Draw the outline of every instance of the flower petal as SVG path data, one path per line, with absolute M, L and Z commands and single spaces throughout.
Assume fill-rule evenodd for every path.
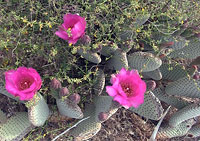
M 113 75 L 111 79 L 112 86 L 107 86 L 106 88 L 107 92 L 109 95 L 114 97 L 114 101 L 116 101 L 126 108 L 133 107 L 137 108 L 138 107 L 144 102 L 144 94 L 146 90 L 146 84 L 140 77 L 136 70 L 132 70 L 130 71 L 123 68 L 122 68 L 119 73 L 120 74 Z M 125 90 L 122 90 L 127 88 L 131 88 L 124 91 Z
M 110 96 L 114 96 L 117 95 L 117 91 L 111 86 L 106 86 L 106 91 Z
M 68 40 L 69 38 L 66 32 L 67 31 L 60 30 L 58 31 L 56 31 L 55 34 L 59 37 L 65 40 Z

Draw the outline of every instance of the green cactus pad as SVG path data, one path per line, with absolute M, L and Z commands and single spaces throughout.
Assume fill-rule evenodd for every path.
M 189 37 L 193 35 L 194 35 L 194 29 L 191 27 L 187 28 L 180 36 L 185 37 Z
M 81 48 L 79 49 L 77 49 L 77 53 L 82 56 L 87 60 L 89 61 L 97 64 L 101 62 L 101 57 L 96 53 L 90 52 L 92 51 L 85 50 Z
M 191 135 L 193 136 L 191 137 L 199 137 L 200 135 L 200 124 L 199 124 L 192 126 L 192 128 L 188 131 L 188 135 L 192 136 Z
M 47 104 L 42 95 L 38 94 L 37 97 L 40 99 L 38 100 L 37 100 L 35 104 L 29 107 L 28 108 L 28 114 L 30 122 L 35 126 L 40 126 L 44 125 L 45 121 L 48 119 L 50 112 L 49 114 L 49 109 Z
M 52 88 L 50 88 L 50 91 L 51 89 L 50 94 L 56 99 L 60 98 L 59 94 L 59 90 L 60 89 L 56 90 Z
M 188 104 L 192 104 L 191 103 L 180 98 L 172 96 L 165 94 L 163 88 L 157 88 L 152 91 L 154 94 L 159 100 L 164 102 L 168 104 L 173 106 L 174 107 L 178 109 L 182 109 L 184 107 L 190 105 Z
M 0 112 L 0 124 L 5 123 L 7 120 L 7 118 L 5 114 L 1 109 Z
M 198 57 L 190 63 L 190 66 L 196 65 L 200 65 L 200 56 Z
M 172 95 L 184 96 L 194 98 L 200 98 L 200 80 L 195 80 L 187 76 L 182 78 L 181 78 L 176 81 L 173 82 L 166 86 L 165 91 L 167 94 Z
M 128 56 L 128 60 L 129 66 L 131 69 L 135 69 L 139 71 L 144 72 L 152 71 L 159 68 L 161 66 L 162 62 L 160 58 L 155 57 L 152 53 L 142 52 L 136 52 L 134 53 L 133 53 Z
M 16 97 L 7 92 L 7 91 L 4 86 L 0 86 L 0 93 L 4 95 L 17 101 L 21 103 L 26 103 L 23 101 L 19 100 L 19 97 Z
M 124 41 L 129 40 L 131 40 L 133 37 L 135 35 L 133 31 L 130 30 L 132 29 L 124 31 L 120 34 L 119 35 L 120 39 Z
M 170 127 L 172 126 L 166 125 L 167 124 L 161 126 L 157 135 L 159 136 L 157 137 L 161 139 L 162 137 L 163 139 L 176 137 L 180 137 L 186 135 L 187 133 L 195 122 L 194 121 L 193 119 L 189 119 L 191 120 L 185 121 L 175 127 Z
M 95 107 L 94 103 L 89 103 L 91 104 L 87 103 L 85 104 L 84 113 L 84 118 L 89 117 L 87 116 L 94 117 L 95 115 Z
M 122 69 L 123 68 L 128 68 L 127 54 L 120 49 L 117 49 L 114 53 L 114 54 L 110 60 L 108 60 L 108 62 L 106 64 L 107 67 L 111 69 L 114 69 L 118 71 Z
M 145 77 L 146 76 L 155 80 L 161 80 L 162 79 L 162 75 L 159 69 L 158 69 L 151 71 L 147 72 L 143 72 L 142 75 Z
M 133 107 L 132 107 L 128 109 L 135 113 L 139 114 L 139 115 L 144 117 L 148 119 L 157 120 L 159 120 L 161 117 L 163 113 L 164 109 L 163 109 L 161 104 L 158 98 L 156 97 L 155 96 L 150 90 L 149 92 L 145 93 L 144 96 L 144 103 L 137 108 L 137 109 Z
M 182 34 L 187 28 L 183 25 L 179 27 L 181 28 L 173 33 L 174 36 L 178 36 Z
M 188 70 L 184 69 L 184 67 L 179 64 L 174 64 L 176 63 L 170 64 L 163 63 L 160 68 L 159 68 L 162 74 L 163 78 L 163 79 L 168 80 L 170 80 L 175 81 L 181 78 L 185 77 L 194 73 L 194 69 Z
M 190 59 L 194 59 L 199 56 L 200 56 L 200 41 L 192 41 L 185 47 L 181 49 L 177 50 L 176 50 L 172 52 L 168 55 L 170 58 L 177 58 Z
M 60 114 L 68 117 L 73 118 L 79 119 L 83 118 L 83 114 L 80 108 L 77 104 L 72 102 L 71 100 L 67 99 L 64 100 L 60 99 L 56 99 L 57 106 Z
M 103 89 L 104 89 L 105 83 L 105 75 L 103 71 L 103 70 L 100 69 L 97 71 L 96 78 L 93 88 L 94 89 L 94 93 L 97 95 L 100 95 L 101 94 Z
M 179 110 L 174 114 L 173 114 L 169 120 L 169 125 L 173 127 L 177 126 L 178 125 L 182 122 L 189 119 L 199 116 L 200 116 L 200 104 L 198 104 L 194 103 L 194 104 L 189 105 Z
M 138 15 L 136 18 L 135 22 L 133 23 L 135 27 L 140 27 L 141 26 L 149 19 L 150 15 L 151 14 L 146 14 L 144 15 Z
M 173 49 L 175 50 L 178 50 L 183 48 L 187 45 L 188 41 L 183 38 L 179 37 L 174 38 L 170 37 L 167 41 L 169 42 L 173 42 L 174 44 L 169 47 Z
M 69 131 L 69 135 L 71 135 L 76 138 L 74 139 L 81 140 L 86 140 L 91 138 L 99 132 L 101 128 L 101 123 L 97 122 L 96 121 L 94 115 L 94 105 L 92 104 L 88 105 L 84 108 L 86 109 L 84 113 L 85 117 L 86 117 L 90 116 L 91 117 L 83 121 L 74 128 Z
M 28 118 L 28 114 L 25 112 L 18 112 L 20 113 L 16 113 L 16 115 L 11 117 L 12 118 L 8 119 L 6 123 L 2 124 L 1 123 L 0 130 L 0 140 L 3 141 L 20 141 L 32 128 L 31 124 Z
M 94 100 L 95 108 L 95 120 L 99 122 L 101 122 L 98 117 L 99 113 L 104 112 L 108 114 L 108 118 L 106 119 L 109 119 L 119 108 L 115 102 L 114 102 L 112 97 L 108 96 L 97 96 L 97 98 L 96 96 Z
M 100 52 L 102 55 L 107 56 L 107 57 L 112 55 L 118 48 L 119 47 L 115 44 L 113 42 L 111 46 L 111 44 L 109 45 L 105 44 L 105 46 L 103 43 L 101 51 Z

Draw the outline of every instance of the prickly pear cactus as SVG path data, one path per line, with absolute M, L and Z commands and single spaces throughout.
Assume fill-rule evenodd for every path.
M 200 46 L 200 41 L 191 41 L 191 42 L 187 44 L 189 45 L 181 49 L 173 51 L 169 56 L 171 58 L 177 58 L 190 59 L 194 59 L 199 56 L 200 56 L 200 48 L 199 50 Z
M 173 127 L 175 127 L 184 121 L 195 117 L 200 116 L 200 104 L 194 104 L 196 103 L 192 104 L 183 108 L 184 109 L 181 109 L 172 115 L 170 119 L 169 120 L 169 125 Z
M 164 88 L 159 87 L 157 88 L 152 91 L 157 98 L 161 101 L 162 101 L 178 109 L 181 109 L 186 106 L 190 105 L 191 103 L 178 97 L 168 95 L 165 93 L 164 92 Z
M 134 25 L 136 27 L 140 27 L 141 26 L 146 22 L 148 22 L 146 21 L 150 18 L 150 14 L 146 14 L 142 15 L 138 15 L 135 20 Z
M 113 69 L 113 68 L 118 71 L 122 69 L 120 68 L 128 68 L 127 54 L 120 49 L 117 49 L 114 53 L 110 60 L 107 62 L 106 66 L 111 69 Z
M 169 47 L 175 50 L 178 50 L 184 48 L 188 43 L 188 41 L 181 37 L 177 37 L 175 38 L 171 38 L 167 41 L 172 42 L 174 42 L 172 43 L 174 44 Z
M 15 97 L 9 93 L 7 91 L 4 87 L 5 86 L 0 86 L 0 94 L 2 94 L 8 97 L 17 101 L 21 103 L 26 103 L 23 101 L 19 100 L 19 98 L 17 97 Z
M 69 135 L 71 135 L 77 140 L 86 140 L 91 138 L 99 132 L 101 128 L 101 123 L 96 121 L 95 118 L 95 106 L 92 104 L 86 104 L 84 114 L 85 115 L 84 118 L 89 117 L 89 118 L 83 121 L 74 128 L 71 131 L 70 129 Z
M 65 100 L 60 99 L 56 99 L 57 106 L 60 114 L 68 117 L 73 118 L 79 119 L 83 118 L 83 114 L 79 106 L 75 103 L 68 99 L 63 99 Z
M 145 52 L 137 52 L 133 53 L 129 55 L 128 56 L 128 62 L 129 66 L 131 69 L 135 69 L 142 72 L 147 72 L 152 71 L 157 69 L 161 66 L 162 62 L 160 58 L 155 57 L 153 54 Z
M 175 81 L 181 78 L 186 77 L 189 75 L 192 75 L 194 73 L 195 69 L 193 68 L 192 68 L 189 70 L 185 69 L 184 66 L 183 66 L 179 64 L 172 63 L 172 64 L 163 63 L 160 68 L 159 68 L 162 74 L 163 77 L 164 78 L 162 79 Z
M 193 126 L 192 127 L 188 132 L 188 136 L 191 137 L 200 137 L 200 125 L 198 124 L 197 124 Z
M 140 115 L 141 116 L 146 117 L 144 118 L 155 120 L 159 120 L 161 117 L 163 113 L 164 109 L 163 109 L 161 104 L 159 100 L 153 93 L 153 92 L 150 91 L 144 94 L 144 102 L 140 107 L 136 108 L 133 107 L 129 108 L 129 110 Z
M 17 112 L 19 113 L 15 113 L 17 114 L 8 119 L 6 123 L 0 125 L 0 140 L 3 141 L 20 141 L 33 127 L 30 122 L 28 118 L 28 114 L 25 112 Z
M 103 70 L 100 69 L 97 71 L 96 78 L 93 88 L 95 95 L 100 95 L 101 94 L 103 89 L 104 89 L 105 83 L 105 75 L 103 71 Z
M 160 129 L 159 130 L 157 139 L 164 139 L 169 138 L 178 137 L 186 135 L 188 131 L 189 131 L 193 124 L 195 124 L 194 120 L 192 119 L 185 121 L 178 125 L 174 127 L 172 127 L 166 124 L 165 125 L 161 125 Z
M 7 120 L 7 118 L 5 114 L 1 109 L 0 112 L 0 124 L 5 123 Z
M 200 98 L 200 80 L 195 80 L 192 78 L 187 76 L 185 77 L 184 77 L 173 82 L 166 86 L 165 91 L 167 94 L 171 95 L 184 96 L 194 98 Z
M 97 96 L 99 97 L 95 97 L 94 101 L 95 107 L 95 120 L 101 123 L 103 122 L 101 120 L 100 122 L 98 115 L 102 112 L 104 112 L 108 114 L 108 116 L 106 120 L 107 120 L 115 113 L 116 113 L 119 108 L 119 106 L 114 102 L 112 97 L 108 96 Z
M 155 70 L 147 72 L 143 72 L 142 74 L 144 77 L 148 77 L 153 79 L 156 80 L 161 80 L 162 79 L 162 75 L 159 69 L 155 69 Z
M 88 50 L 85 50 L 81 48 L 79 49 L 77 49 L 78 54 L 82 56 L 87 60 L 89 61 L 97 64 L 101 62 L 101 57 L 96 53 L 92 52 Z
M 118 46 L 116 44 L 112 43 L 106 43 L 102 45 L 102 48 L 100 52 L 102 55 L 107 56 L 107 57 L 112 55 L 118 48 Z
M 49 109 L 47 104 L 43 97 L 39 94 L 35 95 L 37 97 L 34 97 L 30 102 L 29 100 L 29 104 L 26 104 L 28 108 L 28 114 L 30 122 L 35 126 L 40 126 L 44 125 L 45 121 L 48 119 L 50 112 L 49 114 Z

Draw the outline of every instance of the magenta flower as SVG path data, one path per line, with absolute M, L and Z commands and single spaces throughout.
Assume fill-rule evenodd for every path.
M 136 108 L 140 106 L 144 101 L 144 94 L 146 90 L 146 86 L 145 82 L 141 79 L 137 71 L 135 70 L 128 71 L 123 68 L 122 68 L 119 73 L 120 74 L 112 75 L 111 81 L 112 85 L 113 86 L 106 86 L 106 92 L 115 99 L 112 100 L 119 102 L 120 104 L 121 105 L 127 109 L 130 107 L 134 107 Z
M 16 70 L 10 70 L 6 72 L 5 72 L 6 90 L 11 94 L 20 98 L 20 100 L 29 100 L 33 98 L 33 97 L 36 93 L 41 87 L 42 83 L 40 76 L 36 70 L 32 68 L 20 67 Z
M 75 44 L 78 40 L 79 39 L 84 35 L 86 26 L 86 22 L 85 18 L 84 18 L 80 16 L 75 14 L 69 14 L 71 13 L 64 15 L 64 19 L 63 17 L 64 22 L 59 29 L 55 34 L 61 38 L 65 40 L 68 40 L 69 44 Z

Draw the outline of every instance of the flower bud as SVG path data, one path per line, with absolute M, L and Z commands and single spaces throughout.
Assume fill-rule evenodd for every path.
M 71 101 L 77 104 L 80 102 L 80 95 L 76 93 L 75 93 L 71 95 L 70 94 L 69 98 Z
M 62 88 L 61 87 L 61 82 L 55 78 L 51 81 L 51 88 L 56 89 Z
M 108 118 L 108 114 L 104 112 L 100 112 L 102 113 L 99 113 L 98 117 L 100 121 L 104 121 Z
M 159 57 L 161 59 L 167 56 L 164 54 L 160 54 Z
M 69 94 L 69 89 L 68 91 L 67 87 L 62 87 L 60 90 L 59 94 L 61 95 L 59 96 L 65 96 Z
M 193 75 L 193 79 L 198 80 L 200 79 L 200 74 L 198 73 L 197 73 Z
M 192 65 L 192 68 L 196 69 L 195 70 L 195 72 L 198 71 L 198 66 L 196 65 Z
M 168 47 L 174 45 L 174 42 L 166 42 L 164 43 L 163 43 L 159 46 L 162 48 Z
M 87 35 L 83 35 L 81 38 L 81 43 L 84 45 L 89 46 L 91 44 L 91 40 L 89 36 Z
M 152 80 L 148 80 L 150 81 L 147 81 L 147 90 L 154 90 L 156 87 L 156 82 Z

